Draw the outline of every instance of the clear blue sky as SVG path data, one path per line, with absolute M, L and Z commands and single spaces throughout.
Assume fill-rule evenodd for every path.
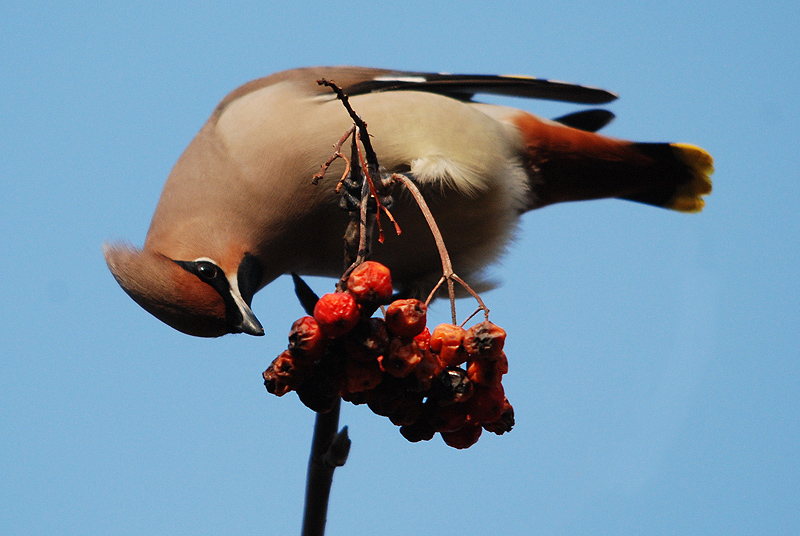
M 517 242 L 494 272 L 505 286 L 484 296 L 495 320 L 509 331 L 506 389 L 517 411 L 517 428 L 504 437 L 486 435 L 467 452 L 450 449 L 439 440 L 410 445 L 388 421 L 346 404 L 342 417 L 353 438 L 351 458 L 335 477 L 327 534 L 548 534 L 577 535 L 800 534 L 800 367 L 799 302 L 800 172 L 798 168 L 800 9 L 797 2 L 449 2 L 298 2 L 14 2 L 0 14 L 0 356 L 0 534 L 9 535 L 59 534 L 298 534 L 313 414 L 292 395 L 279 399 L 265 393 L 259 374 L 284 347 L 286 330 L 300 312 L 287 280 L 279 280 L 257 295 L 253 308 L 270 333 L 265 338 L 234 336 L 202 341 L 173 331 L 140 309 L 117 286 L 103 262 L 100 243 L 121 237 L 141 245 L 164 180 L 181 152 L 225 93 L 252 78 L 290 67 L 319 64 L 356 64 L 419 70 L 526 74 L 601 86 L 621 95 L 609 108 L 619 116 L 605 133 L 641 141 L 686 141 L 707 148 L 716 159 L 715 189 L 703 214 L 688 216 L 616 200 L 556 206 L 525 215 Z M 514 101 L 532 112 L 553 116 L 580 108 L 574 106 Z M 448 308 L 439 305 L 432 314 L 446 321 Z

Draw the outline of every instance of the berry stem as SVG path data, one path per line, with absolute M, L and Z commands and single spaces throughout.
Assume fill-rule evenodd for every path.
M 435 241 L 441 259 L 443 274 L 426 299 L 425 304 L 429 305 L 431 301 L 443 283 L 447 282 L 448 294 L 451 307 L 452 323 L 457 325 L 454 285 L 454 281 L 460 284 L 479 304 L 478 310 L 483 310 L 488 321 L 489 310 L 476 292 L 453 271 L 451 260 L 439 228 L 422 194 L 414 182 L 406 176 L 401 174 L 393 174 L 391 178 L 396 181 L 402 182 L 412 195 L 417 203 L 427 222 Z

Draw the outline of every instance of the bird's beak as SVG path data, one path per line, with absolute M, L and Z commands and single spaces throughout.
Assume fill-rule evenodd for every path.
M 235 321 L 230 323 L 231 328 L 237 333 L 246 333 L 249 335 L 264 335 L 264 330 L 250 306 L 249 302 L 252 298 L 252 294 L 249 290 L 249 285 L 245 284 L 244 286 L 247 293 L 247 300 L 242 295 L 242 291 L 239 290 L 239 283 L 237 273 L 227 278 L 230 285 L 230 292 L 239 314 Z
M 259 289 L 262 275 L 261 264 L 255 256 L 245 253 L 237 272 L 229 277 L 230 287 L 232 296 L 241 316 L 241 322 L 233 326 L 244 333 L 257 336 L 264 336 L 264 329 L 252 311 L 250 305 L 253 295 Z
M 235 327 L 241 332 L 256 336 L 264 336 L 264 329 L 252 311 L 250 307 L 245 301 L 241 295 L 238 288 L 232 285 L 231 294 L 236 305 L 241 315 L 241 320 Z

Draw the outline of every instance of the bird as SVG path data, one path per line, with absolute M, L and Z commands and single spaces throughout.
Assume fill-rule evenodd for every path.
M 334 162 L 327 177 L 315 186 L 310 179 L 332 154 L 332 147 L 352 125 L 352 120 L 333 92 L 317 82 L 326 79 L 342 88 L 355 112 L 368 124 L 370 138 L 383 171 L 407 175 L 421 190 L 439 226 L 456 272 L 476 288 L 492 286 L 484 273 L 509 247 L 525 212 L 562 202 L 617 198 L 687 213 L 699 212 L 712 188 L 713 158 L 704 150 L 691 144 L 630 142 L 596 133 L 615 117 L 602 107 L 579 111 L 551 120 L 509 106 L 479 102 L 476 95 L 495 95 L 559 101 L 583 105 L 607 104 L 618 95 L 596 87 L 516 75 L 465 75 L 340 66 L 291 69 L 250 81 L 225 96 L 179 158 L 167 179 L 141 249 L 121 240 L 103 244 L 105 260 L 116 281 L 133 300 L 157 318 L 181 332 L 199 337 L 216 337 L 231 333 L 265 334 L 251 307 L 254 294 L 283 274 L 339 277 L 343 269 L 343 235 L 348 219 L 334 187 L 345 163 Z M 397 292 L 412 295 L 429 291 L 443 273 L 440 258 L 427 224 L 410 194 L 395 191 L 392 212 L 402 231 L 372 248 L 373 259 L 389 266 Z

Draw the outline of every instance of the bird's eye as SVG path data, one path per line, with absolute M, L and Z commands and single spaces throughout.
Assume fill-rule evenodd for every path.
M 202 279 L 207 280 L 212 280 L 216 278 L 219 270 L 217 266 L 210 262 L 206 261 L 201 261 L 196 263 L 196 267 L 197 273 Z

